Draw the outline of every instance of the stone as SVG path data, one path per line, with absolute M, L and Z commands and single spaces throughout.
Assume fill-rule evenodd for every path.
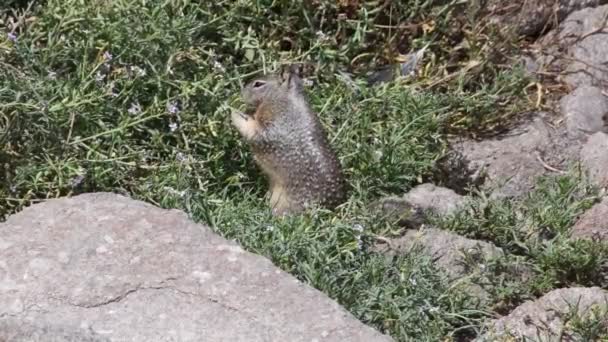
M 581 163 L 588 173 L 591 181 L 600 187 L 608 187 L 608 134 L 599 132 L 590 136 L 587 141 L 583 146 L 580 153 Z
M 557 16 L 560 21 L 564 19 L 568 15 L 573 12 L 586 8 L 593 8 L 608 3 L 608 0 L 558 0 Z
M 608 113 L 608 96 L 604 95 L 602 90 L 596 87 L 590 86 L 581 86 L 571 93 L 561 99 L 561 110 L 566 120 L 566 124 L 569 134 L 574 137 L 578 137 L 599 132 L 604 132 L 608 133 L 608 126 L 604 119 Z
M 563 80 L 573 88 L 588 85 L 604 88 L 608 87 L 608 65 L 606 65 L 608 53 L 608 25 L 606 21 L 608 14 L 608 5 L 595 8 L 588 8 L 571 13 L 557 29 L 544 40 L 545 44 L 555 44 L 556 40 L 563 53 L 559 53 L 559 59 L 563 65 L 564 73 Z
M 608 197 L 604 197 L 603 199 L 580 217 L 572 229 L 572 238 L 582 238 L 604 240 L 608 240 Z
M 425 222 L 426 218 L 425 214 L 423 210 L 410 203 L 402 197 L 395 196 L 385 197 L 371 203 L 367 210 L 378 215 L 387 220 L 395 222 L 399 226 L 411 228 L 417 228 Z
M 435 186 L 434 184 L 427 183 L 416 186 L 405 195 L 404 198 L 407 202 L 425 211 L 429 211 L 442 216 L 451 214 L 463 207 L 467 200 L 466 197 L 458 194 L 454 191 L 447 188 Z
M 398 254 L 410 253 L 417 248 L 422 248 L 422 252 L 427 254 L 434 262 L 437 267 L 444 271 L 452 282 L 465 290 L 472 298 L 476 298 L 478 307 L 485 307 L 491 303 L 491 297 L 487 290 L 480 284 L 476 283 L 475 279 L 485 276 L 485 265 L 489 260 L 503 255 L 503 250 L 487 242 L 469 239 L 454 233 L 436 228 L 423 226 L 418 230 L 407 230 L 403 236 L 389 240 L 389 244 L 378 244 L 374 247 L 375 251 L 383 253 L 389 257 Z
M 7 320 L 52 327 L 79 334 L 84 330 L 113 341 L 392 341 L 388 337 L 365 325 L 321 292 L 306 285 L 274 266 L 268 259 L 245 251 L 237 244 L 220 237 L 208 227 L 192 222 L 182 211 L 161 209 L 145 203 L 111 193 L 97 193 L 51 200 L 27 208 L 0 224 L 0 322 L 7 324 Z
M 46 342 L 50 341 L 55 342 L 110 342 L 108 339 L 89 330 L 74 326 L 70 327 L 46 324 L 40 324 L 24 322 L 13 319 L 0 320 L 0 341 L 13 342 Z
M 436 265 L 442 269 L 452 278 L 458 278 L 466 275 L 470 273 L 469 265 L 463 264 L 465 254 L 468 254 L 467 260 L 474 260 L 478 265 L 482 265 L 486 260 L 502 256 L 504 251 L 488 242 L 470 239 L 448 231 L 432 227 L 423 227 L 418 230 L 407 230 L 403 236 L 390 240 L 390 246 L 379 247 L 379 251 L 390 254 L 395 253 L 406 253 L 417 246 L 421 246 L 426 253 L 433 259 Z
M 412 228 L 417 228 L 425 222 L 428 214 L 448 215 L 453 213 L 462 207 L 466 203 L 467 197 L 458 194 L 450 189 L 436 186 L 430 183 L 417 185 L 402 197 L 392 196 L 383 198 L 370 204 L 370 210 L 378 213 L 390 220 L 395 221 L 397 225 Z
M 444 187 L 454 190 L 458 194 L 464 195 L 469 193 L 474 190 L 478 189 L 485 181 L 484 177 L 471 167 L 470 162 L 460 151 L 454 149 L 450 149 L 441 157 L 436 161 L 432 171 L 432 177 L 433 183 L 439 184 Z
M 534 341 L 561 341 L 563 336 L 568 336 L 568 325 L 563 321 L 574 309 L 579 316 L 587 315 L 594 306 L 604 311 L 608 309 L 608 292 L 596 287 L 588 288 L 574 287 L 554 290 L 534 301 L 529 301 L 519 306 L 508 315 L 490 323 L 489 332 L 477 339 L 478 342 L 487 341 L 527 340 Z
M 494 17 L 494 22 L 500 23 L 504 26 L 513 27 L 516 33 L 520 35 L 534 37 L 540 35 L 544 31 L 554 26 L 554 23 L 562 21 L 567 15 L 573 12 L 585 8 L 594 7 L 608 3 L 608 0 L 548 0 L 504 2 L 494 0 L 489 2 L 488 6 L 492 13 L 501 12 L 501 8 L 510 8 L 504 14 Z
M 469 167 L 484 175 L 485 183 L 482 187 L 483 190 L 492 191 L 491 198 L 520 197 L 534 189 L 538 177 L 550 173 L 559 172 L 560 168 L 565 168 L 569 162 L 577 159 L 580 148 L 578 143 L 568 138 L 565 132 L 551 127 L 544 122 L 543 117 L 539 114 L 537 118 L 530 122 L 526 122 L 516 127 L 508 134 L 481 141 L 469 139 L 451 142 L 452 148 L 460 152 L 469 162 Z

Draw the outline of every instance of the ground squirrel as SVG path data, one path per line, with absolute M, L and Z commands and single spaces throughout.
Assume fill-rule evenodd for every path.
M 345 184 L 340 164 L 329 144 L 327 137 L 319 120 L 308 104 L 302 85 L 302 81 L 293 67 L 286 67 L 278 74 L 272 74 L 252 80 L 241 92 L 243 100 L 250 108 L 255 110 L 253 114 L 232 112 L 232 122 L 251 148 L 257 163 L 268 177 L 270 185 L 270 202 L 273 214 L 279 216 L 300 213 L 312 204 L 327 208 L 333 209 L 344 201 L 346 196 Z

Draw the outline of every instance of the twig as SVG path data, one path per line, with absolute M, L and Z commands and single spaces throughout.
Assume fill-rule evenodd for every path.
M 537 97 L 536 108 L 540 108 L 540 107 L 542 100 L 542 93 L 543 89 L 542 84 L 538 83 L 536 83 L 537 89 Z
M 70 125 L 67 138 L 66 139 L 66 144 L 69 144 L 69 142 L 71 138 L 73 131 L 74 124 L 75 120 L 75 114 L 76 113 L 72 112 L 70 114 Z
M 550 171 L 555 172 L 561 174 L 566 174 L 566 172 L 562 170 L 555 168 L 549 165 L 541 158 L 540 154 L 537 153 L 536 158 L 537 156 L 537 159 L 543 167 Z
M 375 240 L 383 243 L 387 244 L 390 250 L 395 250 L 392 243 L 390 239 L 387 238 L 382 236 L 375 235 L 373 236 Z
M 144 117 L 142 118 L 129 123 L 123 126 L 119 127 L 95 134 L 91 136 L 79 139 L 68 144 L 72 145 L 76 144 L 93 139 L 103 136 L 112 134 L 120 131 L 124 129 L 129 128 L 146 121 L 153 119 L 158 118 L 162 116 L 162 114 L 156 114 L 158 115 L 153 115 L 148 117 Z

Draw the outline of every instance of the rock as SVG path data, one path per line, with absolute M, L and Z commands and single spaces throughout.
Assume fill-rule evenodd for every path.
M 447 188 L 439 187 L 429 183 L 425 183 L 417 186 L 408 192 L 404 197 L 407 202 L 425 211 L 430 211 L 439 215 L 448 215 L 455 212 L 464 205 L 466 201 L 466 197 L 458 194 L 452 190 Z
M 568 14 L 581 9 L 591 7 L 595 7 L 608 2 L 607 0 L 539 0 L 537 1 L 519 1 L 519 4 L 515 5 L 511 2 L 507 3 L 499 1 L 490 1 L 489 8 L 491 12 L 502 12 L 501 7 L 506 7 L 512 9 L 505 13 L 494 18 L 495 22 L 500 23 L 504 26 L 513 27 L 517 34 L 525 36 L 537 36 L 547 29 L 553 26 L 554 22 L 563 20 Z
M 94 333 L 85 329 L 77 327 L 70 327 L 54 325 L 29 323 L 20 321 L 13 319 L 0 320 L 0 341 L 13 342 L 45 342 L 49 341 L 58 342 L 109 342 L 109 340 L 100 335 Z
M 323 294 L 275 267 L 269 260 L 245 251 L 235 243 L 218 236 L 209 228 L 190 221 L 184 213 L 176 210 L 164 210 L 145 203 L 110 193 L 98 193 L 53 200 L 27 208 L 0 224 L 0 322 L 12 319 L 31 324 L 84 329 L 113 341 L 244 341 L 321 341 L 388 341 L 392 340 L 355 319 L 352 315 Z
M 581 216 L 574 226 L 572 232 L 572 237 L 577 238 L 583 238 L 603 240 L 608 240 L 608 217 L 608 197 L 604 197 L 602 201 L 595 205 Z
M 608 0 L 559 0 L 558 2 L 557 15 L 559 20 L 563 20 L 566 16 L 573 12 L 586 8 L 591 8 L 599 6 L 608 3 Z
M 476 190 L 484 183 L 485 179 L 472 168 L 468 159 L 458 151 L 454 149 L 450 149 L 440 158 L 436 161 L 432 171 L 432 175 L 433 183 L 436 183 L 453 190 L 459 194 L 468 194 L 472 190 Z
M 589 85 L 604 88 L 608 87 L 608 68 L 606 64 L 608 53 L 608 27 L 605 19 L 608 14 L 608 4 L 594 8 L 588 8 L 574 12 L 565 19 L 560 26 L 551 32 L 539 42 L 543 51 L 547 55 L 546 59 L 548 64 L 553 64 L 563 71 L 563 80 L 573 88 Z
M 390 196 L 392 197 L 386 197 L 372 203 L 370 210 L 378 212 L 390 220 L 396 221 L 399 226 L 403 226 L 411 228 L 417 228 L 426 221 L 426 215 L 430 213 L 441 215 L 448 215 L 454 212 L 463 206 L 466 201 L 466 197 L 458 194 L 452 190 L 427 183 L 415 187 L 402 197 Z
M 553 290 L 537 300 L 524 303 L 508 315 L 493 322 L 488 333 L 475 341 L 497 341 L 507 340 L 508 335 L 518 340 L 543 341 L 561 341 L 563 336 L 568 336 L 568 327 L 563 320 L 575 309 L 580 316 L 587 314 L 593 306 L 601 307 L 605 310 L 608 309 L 608 292 L 596 287 L 591 288 L 569 288 Z
M 423 226 L 420 230 L 407 230 L 403 236 L 389 240 L 391 244 L 375 245 L 375 251 L 386 254 L 388 257 L 398 254 L 410 253 L 415 248 L 422 247 L 422 251 L 434 260 L 435 265 L 444 271 L 452 281 L 465 290 L 472 298 L 476 298 L 480 307 L 486 307 L 491 301 L 490 295 L 483 286 L 474 282 L 473 277 L 462 278 L 466 276 L 476 276 L 480 278 L 485 271 L 485 264 L 489 259 L 498 257 L 503 255 L 502 249 L 495 246 L 490 243 L 466 238 L 454 233 L 435 228 L 428 228 Z
M 399 226 L 411 228 L 417 228 L 425 222 L 426 218 L 422 209 L 415 206 L 404 199 L 405 198 L 394 196 L 390 196 L 375 201 L 369 206 L 368 210 L 383 217 L 383 218 L 394 222 Z
M 452 278 L 458 278 L 470 273 L 469 265 L 463 264 L 465 253 L 468 254 L 467 260 L 475 261 L 476 264 L 481 265 L 487 260 L 493 258 L 503 255 L 502 249 L 490 243 L 482 241 L 469 239 L 454 233 L 432 227 L 428 228 L 424 227 L 419 230 L 407 230 L 403 236 L 391 240 L 390 251 L 387 246 L 380 247 L 379 251 L 387 253 L 405 253 L 416 246 L 420 245 L 434 260 L 436 265 L 441 268 Z
M 591 86 L 581 86 L 571 93 L 561 99 L 561 110 L 566 119 L 566 124 L 570 135 L 574 137 L 579 137 L 585 134 L 592 134 L 598 132 L 608 132 L 608 126 L 604 120 L 605 116 L 608 115 L 608 96 L 604 95 L 601 89 Z
M 515 18 L 516 31 L 519 35 L 528 36 L 536 36 L 542 32 L 546 28 L 553 9 L 553 1 L 549 0 L 540 0 L 538 1 L 524 1 L 523 6 L 519 7 L 521 12 Z
M 573 59 L 567 68 L 564 80 L 573 87 L 578 87 L 584 85 L 593 85 L 604 87 L 608 86 L 608 66 L 606 65 L 608 53 L 608 39 L 605 38 L 608 33 L 608 26 L 605 19 L 608 14 L 608 5 L 597 8 L 589 8 L 572 13 L 564 22 L 560 35 L 565 44 L 570 47 L 567 54 Z M 602 29 L 603 26 L 603 33 L 590 34 L 595 30 Z
M 540 117 L 532 121 L 518 126 L 508 134 L 496 138 L 480 141 L 471 140 L 455 141 L 451 143 L 452 147 L 461 153 L 469 162 L 470 167 L 485 175 L 486 182 L 482 189 L 492 190 L 492 197 L 496 198 L 505 197 L 518 197 L 524 195 L 533 189 L 539 176 L 546 174 L 563 167 L 571 160 L 576 160 L 580 147 L 575 141 L 571 141 L 566 135 L 566 133 L 550 127 Z
M 599 132 L 590 136 L 580 152 L 582 165 L 587 171 L 591 179 L 597 186 L 604 187 L 608 187 L 608 134 Z

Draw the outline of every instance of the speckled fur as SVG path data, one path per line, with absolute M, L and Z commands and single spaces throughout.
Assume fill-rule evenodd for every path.
M 330 146 L 322 125 L 314 112 L 310 108 L 305 97 L 299 77 L 290 70 L 280 75 L 271 75 L 252 81 L 242 91 L 243 100 L 256 109 L 252 117 L 241 114 L 233 114 L 233 122 L 250 145 L 256 161 L 270 180 L 271 205 L 275 215 L 283 215 L 301 212 L 313 203 L 331 209 L 342 203 L 346 197 L 345 185 L 339 161 Z M 256 82 L 263 82 L 263 87 L 256 87 Z

